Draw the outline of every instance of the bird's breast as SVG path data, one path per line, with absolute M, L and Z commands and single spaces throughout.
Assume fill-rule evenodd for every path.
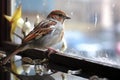
M 43 37 L 36 39 L 33 43 L 32 42 L 33 46 L 41 48 L 48 47 L 50 47 L 60 42 L 62 39 L 64 35 L 63 28 L 63 26 L 59 25 L 61 26 L 55 26 L 52 31 L 53 32 L 51 32 L 48 34 L 47 34 Z

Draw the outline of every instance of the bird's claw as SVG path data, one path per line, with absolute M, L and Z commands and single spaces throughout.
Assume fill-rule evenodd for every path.
M 48 57 L 52 54 L 58 53 L 58 51 L 52 48 L 47 48 L 49 53 L 48 52 Z

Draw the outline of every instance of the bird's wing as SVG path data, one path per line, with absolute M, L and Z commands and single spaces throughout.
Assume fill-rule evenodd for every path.
M 39 38 L 44 36 L 49 33 L 53 30 L 51 27 L 52 26 L 56 25 L 57 22 L 50 20 L 43 20 L 45 21 L 41 21 L 29 34 L 24 38 L 22 42 L 25 43 L 26 43 L 35 39 L 38 37 L 39 37 Z

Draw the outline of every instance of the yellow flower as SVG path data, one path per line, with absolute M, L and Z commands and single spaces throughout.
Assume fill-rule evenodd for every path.
M 4 15 L 4 17 L 11 23 L 11 27 L 10 36 L 12 40 L 13 38 L 13 33 L 14 33 L 16 28 L 18 25 L 18 20 L 19 22 L 21 18 L 22 20 L 21 15 L 22 11 L 21 10 L 21 5 L 19 5 L 18 8 L 17 8 L 12 16 Z M 25 21 L 20 22 L 23 23 Z

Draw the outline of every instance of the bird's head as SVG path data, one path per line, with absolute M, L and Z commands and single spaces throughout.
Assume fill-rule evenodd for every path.
M 65 19 L 72 19 L 66 15 L 63 11 L 59 10 L 55 10 L 51 12 L 50 13 L 47 17 L 47 18 L 51 18 L 61 22 L 62 23 L 63 23 Z

